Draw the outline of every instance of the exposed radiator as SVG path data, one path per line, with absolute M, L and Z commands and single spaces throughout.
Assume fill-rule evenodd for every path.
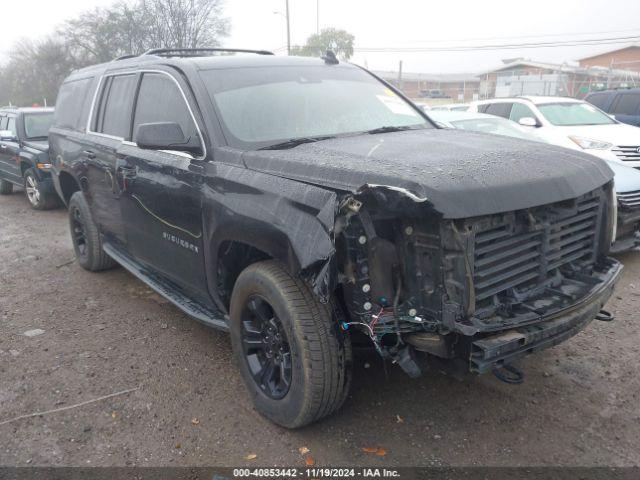
M 574 201 L 572 205 L 551 205 L 529 212 L 533 222 L 524 220 L 527 216 L 519 215 L 511 216 L 512 221 L 480 231 L 475 234 L 473 275 L 474 279 L 476 303 L 513 288 L 525 288 L 534 287 L 548 279 L 551 271 L 571 262 L 582 261 L 595 261 L 597 244 L 598 224 L 600 217 L 600 197 L 593 192 Z

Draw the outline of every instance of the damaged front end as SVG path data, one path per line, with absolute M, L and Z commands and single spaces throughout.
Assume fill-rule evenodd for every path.
M 359 329 L 369 337 L 380 354 L 397 362 L 411 375 L 420 375 L 420 370 L 413 358 L 416 351 L 441 359 L 463 361 L 471 372 L 482 373 L 511 362 L 521 356 L 556 344 L 575 334 L 597 316 L 609 297 L 623 267 L 607 256 L 615 216 L 613 188 L 610 183 L 577 198 L 522 210 L 470 218 L 444 218 L 428 201 L 395 189 L 371 185 L 341 199 L 335 228 L 336 260 L 338 271 L 338 305 L 342 329 Z

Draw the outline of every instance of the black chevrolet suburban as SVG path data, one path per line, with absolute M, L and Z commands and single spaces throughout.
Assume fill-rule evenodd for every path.
M 48 149 L 48 131 L 53 120 L 53 108 L 17 108 L 7 107 L 0 109 L 0 194 L 4 195 L 11 194 L 15 185 L 23 187 L 28 200 L 32 208 L 42 210 L 51 208 L 58 205 L 58 198 L 51 179 Z
M 271 420 L 286 427 L 299 427 L 334 412 L 345 400 L 351 381 L 352 342 L 364 337 L 379 354 L 415 377 L 432 362 L 476 373 L 504 370 L 520 357 L 564 341 L 595 319 L 611 319 L 602 309 L 621 272 L 621 265 L 607 256 L 616 217 L 611 170 L 597 158 L 561 148 L 486 134 L 440 129 L 398 91 L 364 69 L 338 61 L 329 51 L 322 59 L 274 56 L 265 51 L 219 56 L 217 50 L 161 50 L 76 71 L 61 86 L 50 142 L 56 189 L 68 205 L 71 234 L 79 264 L 94 272 L 118 263 L 190 315 L 208 325 L 229 331 L 237 364 L 257 409 Z

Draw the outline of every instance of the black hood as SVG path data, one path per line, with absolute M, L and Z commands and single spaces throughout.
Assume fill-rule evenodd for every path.
M 580 152 L 540 143 L 493 135 L 441 129 L 427 129 L 392 133 L 344 137 L 306 144 L 285 150 L 263 150 L 247 152 L 243 157 L 247 167 L 254 170 L 354 193 L 371 184 L 405 190 L 413 198 L 427 201 L 446 218 L 463 218 L 522 209 L 577 197 L 603 185 L 613 178 L 613 174 L 604 161 Z

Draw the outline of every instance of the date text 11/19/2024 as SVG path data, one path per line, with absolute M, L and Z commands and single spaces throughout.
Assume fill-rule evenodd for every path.
M 233 470 L 233 478 L 249 478 L 253 477 L 264 478 L 371 478 L 400 478 L 399 470 L 383 468 L 340 468 L 321 467 L 301 468 L 242 468 Z M 214 480 L 227 480 L 224 476 L 214 475 Z

